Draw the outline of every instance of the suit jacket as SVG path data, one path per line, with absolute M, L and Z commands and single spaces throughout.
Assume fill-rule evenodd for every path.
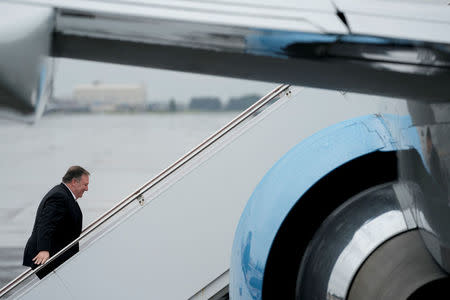
M 74 199 L 69 189 L 62 183 L 50 190 L 44 197 L 38 207 L 32 233 L 27 242 L 24 252 L 23 265 L 34 268 L 39 267 L 31 260 L 41 251 L 49 251 L 51 257 L 81 235 L 82 225 L 82 213 L 78 204 Z M 42 278 L 73 255 L 79 251 L 79 245 L 77 243 L 60 256 L 37 273 L 38 277 Z

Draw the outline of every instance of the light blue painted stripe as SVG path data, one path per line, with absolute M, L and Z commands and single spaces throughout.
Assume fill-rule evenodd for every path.
M 44 91 L 45 87 L 46 78 L 47 74 L 47 67 L 45 63 L 41 63 L 41 67 L 39 79 L 37 87 L 36 96 L 36 100 L 35 109 L 37 110 L 39 106 L 40 101 L 42 101 L 42 95 Z
M 411 130 L 411 121 L 409 116 L 401 117 L 394 115 L 371 115 L 345 121 L 325 129 L 302 141 L 282 157 L 269 171 L 255 189 L 246 206 L 240 220 L 236 233 L 232 251 L 230 279 L 230 296 L 234 299 L 260 299 L 265 266 L 271 245 L 284 219 L 300 197 L 321 178 L 333 170 L 349 161 L 366 154 L 376 151 L 391 151 L 418 147 L 419 140 L 415 129 Z
M 250 54 L 265 55 L 276 57 L 289 57 L 290 55 L 286 50 L 291 46 L 301 44 L 319 45 L 318 44 L 330 45 L 338 43 L 344 43 L 350 45 L 358 44 L 361 45 L 400 45 L 421 46 L 423 42 L 401 39 L 390 39 L 371 36 L 357 35 L 326 34 L 316 33 L 285 31 L 260 29 L 255 29 L 245 37 L 246 46 L 245 47 L 245 52 Z

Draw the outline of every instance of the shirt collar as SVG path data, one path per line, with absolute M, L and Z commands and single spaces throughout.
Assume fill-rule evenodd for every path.
M 74 200 L 76 200 L 76 197 L 75 196 L 69 187 L 63 182 L 62 182 L 68 189 L 71 193 L 72 195 Z

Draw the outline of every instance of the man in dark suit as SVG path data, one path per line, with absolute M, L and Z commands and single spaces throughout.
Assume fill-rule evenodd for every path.
M 80 236 L 82 228 L 82 213 L 76 200 L 82 197 L 83 193 L 88 190 L 89 178 L 90 173 L 79 166 L 71 166 L 62 179 L 62 183 L 51 189 L 43 198 L 38 208 L 32 233 L 27 242 L 24 252 L 23 265 L 28 266 L 34 269 L 43 264 L 51 257 Z M 69 258 L 79 251 L 79 246 L 77 242 L 76 244 L 36 273 L 39 278 L 43 278 L 45 276 Z

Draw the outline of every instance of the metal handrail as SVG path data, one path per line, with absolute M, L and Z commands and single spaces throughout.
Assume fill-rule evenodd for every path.
M 251 106 L 240 114 L 227 124 L 190 151 L 163 171 L 134 192 L 125 198 L 85 228 L 77 239 L 76 239 L 49 259 L 46 263 L 34 269 L 29 269 L 25 271 L 10 282 L 0 290 L 0 298 L 37 272 L 43 268 L 81 240 L 90 233 L 119 212 L 128 205 L 182 166 L 208 147 L 239 124 L 287 89 L 290 85 L 282 84 L 256 102 Z

